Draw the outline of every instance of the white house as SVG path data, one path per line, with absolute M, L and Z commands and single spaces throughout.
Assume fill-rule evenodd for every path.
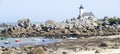
M 78 18 L 76 18 L 68 19 L 61 24 L 61 28 L 63 28 L 67 27 L 71 29 L 74 27 L 78 27 L 77 28 L 79 27 L 80 28 L 83 26 L 94 26 L 92 25 L 97 26 L 97 25 L 96 21 L 95 23 L 96 19 L 93 13 L 91 12 L 84 12 L 84 7 L 81 5 L 79 8 L 79 14 Z
M 84 7 L 81 5 L 80 4 L 79 11 L 79 15 L 77 19 L 79 19 L 81 25 L 90 25 L 92 24 L 96 26 L 98 25 L 95 23 L 96 19 L 93 13 L 91 12 L 84 12 Z

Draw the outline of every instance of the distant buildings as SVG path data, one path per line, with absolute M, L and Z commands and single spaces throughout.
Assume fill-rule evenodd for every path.
M 77 18 L 73 18 L 68 20 L 67 18 L 67 20 L 63 22 L 61 26 L 63 27 L 61 28 L 69 27 L 70 29 L 74 27 L 80 28 L 82 26 L 97 26 L 97 25 L 96 21 L 95 23 L 96 19 L 93 13 L 91 12 L 84 12 L 84 7 L 81 5 L 79 8 L 79 16 Z
M 95 18 L 94 14 L 91 12 L 84 12 L 84 7 L 81 5 L 79 8 L 79 14 L 78 19 L 82 19 L 89 18 L 90 17 Z
M 84 7 L 81 5 L 79 8 L 79 15 L 77 19 L 79 19 L 81 25 L 86 25 L 87 26 L 92 25 L 97 26 L 96 22 L 95 24 L 96 19 L 93 13 L 91 12 L 84 12 Z

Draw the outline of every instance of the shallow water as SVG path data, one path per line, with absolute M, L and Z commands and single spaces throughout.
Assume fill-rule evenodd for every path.
M 47 39 L 39 37 L 32 37 L 30 38 L 9 38 L 6 40 L 0 40 L 0 46 L 7 47 L 21 46 L 26 45 L 32 44 L 37 45 L 47 45 L 49 43 L 53 43 L 63 41 L 60 39 Z M 9 41 L 11 43 L 9 44 L 4 44 L 5 41 Z M 15 42 L 15 39 L 18 39 L 22 41 L 20 42 Z M 38 39 L 36 40 L 31 40 L 33 39 Z M 44 40 L 44 41 L 43 42 L 43 40 Z

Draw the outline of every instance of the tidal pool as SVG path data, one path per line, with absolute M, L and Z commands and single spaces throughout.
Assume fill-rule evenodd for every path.
M 20 46 L 32 44 L 37 45 L 47 45 L 49 43 L 54 43 L 62 41 L 62 39 L 52 39 L 39 37 L 31 37 L 27 38 L 7 38 L 7 40 L 1 40 L 0 41 L 0 46 L 7 47 L 11 47 Z M 19 39 L 21 41 L 19 42 L 15 42 L 16 39 Z M 11 43 L 9 44 L 5 44 L 6 41 L 9 42 Z M 0 36 L 0 38 L 1 38 L 1 37 Z

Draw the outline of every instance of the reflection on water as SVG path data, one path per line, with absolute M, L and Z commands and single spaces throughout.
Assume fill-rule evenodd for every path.
M 7 47 L 20 46 L 27 45 L 28 44 L 41 45 L 45 45 L 49 43 L 53 43 L 63 41 L 60 39 L 47 39 L 39 37 L 31 37 L 33 38 L 9 38 L 6 40 L 0 40 L 0 46 Z M 11 43 L 9 44 L 5 44 L 5 41 L 9 41 Z M 15 42 L 16 39 L 18 39 L 22 41 L 20 42 Z M 36 39 L 37 40 L 32 40 L 32 39 Z

